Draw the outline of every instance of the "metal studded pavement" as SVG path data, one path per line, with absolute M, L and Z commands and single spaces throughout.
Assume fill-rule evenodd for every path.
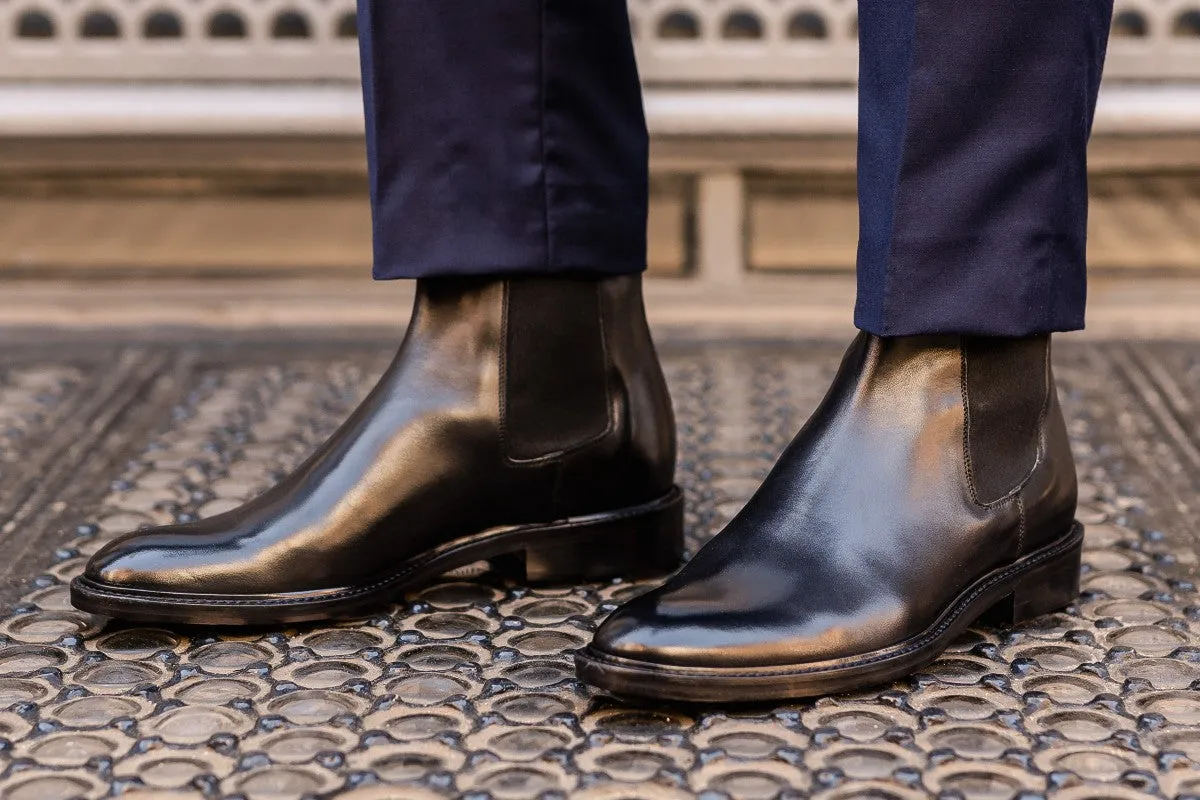
M 143 525 L 218 513 L 261 491 L 328 435 L 385 366 L 389 348 L 381 342 L 331 344 L 246 342 L 233 345 L 84 343 L 7 346 L 0 381 L 0 799 L 25 800 L 109 797 L 380 798 L 795 798 L 1185 798 L 1200 796 L 1200 598 L 1195 587 L 1200 516 L 1200 344 L 1063 343 L 1057 350 L 1058 372 L 1084 484 L 1080 516 L 1087 526 L 1082 598 L 1069 610 L 1014 630 L 972 630 L 930 668 L 906 681 L 851 695 L 763 708 L 636 707 L 594 695 L 574 679 L 570 656 L 614 605 L 642 587 L 621 582 L 549 589 L 507 584 L 492 574 L 454 576 L 361 620 L 284 630 L 187 630 L 121 626 L 72 610 L 66 584 L 107 537 Z M 678 340 L 662 348 L 681 428 L 680 479 L 687 492 L 690 544 L 697 546 L 742 505 L 831 379 L 841 347 L 832 342 L 699 344 Z

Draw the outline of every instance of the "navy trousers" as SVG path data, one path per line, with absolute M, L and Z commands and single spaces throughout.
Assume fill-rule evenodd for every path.
M 882 336 L 946 333 L 1016 336 L 1082 328 L 1086 290 L 1086 152 L 1112 14 L 1112 0 L 859 0 L 860 57 L 858 327 Z M 375 247 L 375 276 L 382 279 L 474 274 L 583 272 L 617 274 L 644 270 L 648 142 L 625 0 L 358 0 Z

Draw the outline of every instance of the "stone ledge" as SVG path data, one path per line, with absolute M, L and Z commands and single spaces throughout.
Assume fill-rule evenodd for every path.
M 234 84 L 0 83 L 0 136 L 203 135 L 289 135 L 322 136 L 357 135 L 363 131 L 361 91 L 356 84 Z M 857 100 L 854 88 L 706 89 L 650 88 L 644 94 L 649 128 L 655 136 L 851 136 L 856 129 Z M 1101 93 L 1095 128 L 1098 135 L 1188 133 L 1200 132 L 1200 84 L 1108 84 Z
M 291 277 L 285 279 L 197 280 L 8 280 L 0 293 L 0 341 L 46 340 L 132 336 L 153 339 L 226 338 L 236 331 L 241 335 L 290 338 L 315 329 L 328 338 L 399 335 L 412 300 L 412 282 L 372 282 L 364 272 L 335 278 Z M 767 338 L 830 337 L 841 340 L 850 336 L 855 284 L 852 274 L 750 275 L 737 286 L 710 286 L 697 281 L 663 278 L 647 280 L 647 305 L 652 325 L 662 336 L 717 339 L 728 336 Z M 1111 340 L 1115 338 L 1200 340 L 1200 278 L 1164 277 L 1153 279 L 1099 274 L 1091 280 L 1088 330 L 1071 338 Z

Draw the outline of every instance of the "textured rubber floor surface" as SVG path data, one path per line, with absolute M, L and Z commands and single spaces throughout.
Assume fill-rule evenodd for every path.
M 1057 364 L 1084 485 L 1080 518 L 1087 525 L 1082 599 L 1068 611 L 1012 631 L 972 630 L 924 673 L 878 691 L 765 708 L 634 707 L 592 696 L 574 677 L 570 655 L 616 603 L 641 587 L 619 583 L 550 590 L 507 585 L 493 577 L 448 579 L 364 620 L 287 630 L 205 631 L 110 626 L 68 607 L 65 585 L 107 536 L 145 524 L 217 513 L 264 489 L 332 431 L 386 364 L 385 344 L 244 343 L 238 346 L 81 344 L 8 347 L 0 375 L 0 578 L 0 795 L 9 800 L 99 797 L 122 788 L 182 789 L 181 796 L 569 797 L 945 797 L 1170 798 L 1200 794 L 1200 599 L 1194 587 L 1200 526 L 1200 347 L 1194 344 L 1062 344 Z M 738 509 L 826 387 L 841 351 L 840 343 L 679 343 L 662 348 L 681 426 L 680 479 L 687 493 L 689 540 L 693 548 Z

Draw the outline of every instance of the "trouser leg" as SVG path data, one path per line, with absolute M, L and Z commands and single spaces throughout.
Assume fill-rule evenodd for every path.
M 1017 336 L 1082 328 L 1086 293 L 1085 252 L 1087 210 L 1086 153 L 1112 13 L 1111 0 L 860 0 L 861 73 L 860 78 L 859 184 L 861 227 L 858 265 L 859 293 L 855 319 L 860 328 L 881 336 L 952 333 Z
M 362 64 L 377 278 L 411 278 L 448 275 L 581 272 L 615 274 L 640 272 L 645 266 L 648 143 L 626 7 L 623 0 L 359 0 Z

